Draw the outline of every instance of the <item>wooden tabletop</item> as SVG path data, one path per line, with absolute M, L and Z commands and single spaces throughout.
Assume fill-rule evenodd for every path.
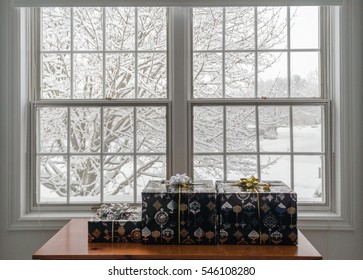
M 88 243 L 88 234 L 87 219 L 73 219 L 67 224 L 36 252 L 33 255 L 33 259 L 144 259 L 238 259 L 277 259 L 281 260 L 296 259 L 323 259 L 319 253 L 299 230 L 298 235 L 299 245 L 295 246 L 242 245 L 146 245 L 138 243 Z

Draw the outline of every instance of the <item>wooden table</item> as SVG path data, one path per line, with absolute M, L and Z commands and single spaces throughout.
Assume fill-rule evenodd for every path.
M 299 230 L 298 232 L 299 246 L 285 246 L 233 245 L 149 245 L 126 243 L 88 243 L 88 236 L 87 219 L 73 219 L 67 224 L 36 252 L 33 255 L 33 259 L 205 259 L 278 259 L 282 260 L 295 259 L 323 259 L 319 253 Z

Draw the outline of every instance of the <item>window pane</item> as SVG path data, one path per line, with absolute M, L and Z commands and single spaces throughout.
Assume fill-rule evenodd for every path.
M 167 24 L 166 15 L 166 8 L 162 7 L 141 7 L 137 9 L 138 13 L 138 50 L 166 50 L 166 22 Z
M 193 8 L 193 50 L 222 50 L 222 38 L 223 16 L 223 8 Z
M 223 107 L 217 107 L 211 106 L 209 107 L 193 107 L 193 135 L 194 152 L 223 152 Z
M 45 51 L 55 51 L 70 50 L 70 41 L 71 37 L 70 32 L 71 31 L 70 27 L 71 21 L 70 12 L 70 8 L 50 7 L 52 8 L 42 8 L 41 11 L 42 18 L 41 19 L 42 32 L 41 49 Z
M 222 97 L 222 53 L 194 53 L 193 58 L 193 98 L 218 98 Z
M 135 8 L 125 7 L 110 7 L 106 9 L 106 50 L 135 50 Z
M 240 178 L 244 178 L 249 177 L 252 175 L 257 176 L 257 156 L 253 155 L 228 155 L 227 157 L 226 155 L 227 167 L 227 179 L 230 180 L 239 180 Z
M 261 180 L 280 180 L 289 186 L 291 186 L 291 157 L 288 155 L 261 155 L 260 159 L 261 163 Z
M 103 110 L 103 146 L 104 152 L 108 153 L 127 152 L 134 152 L 134 107 L 105 107 Z
M 71 95 L 70 88 L 70 75 L 71 77 L 70 54 L 42 54 L 41 59 L 41 66 L 42 64 L 41 73 L 41 98 L 46 99 L 69 99 Z
M 319 48 L 319 7 L 292 7 L 290 12 L 291 22 L 291 48 Z
M 103 169 L 104 199 L 105 202 L 133 202 L 134 200 L 133 194 L 134 184 L 134 165 L 132 156 L 119 156 L 113 155 L 104 157 L 103 165 Z
M 319 67 L 319 52 L 291 52 L 291 96 L 296 97 L 320 97 Z
M 149 180 L 160 180 L 166 178 L 166 156 L 138 156 L 137 159 L 137 201 L 141 203 L 141 193 L 144 188 L 147 184 Z
M 90 51 L 95 50 L 102 50 L 103 46 L 103 9 L 99 7 L 95 8 L 91 7 L 81 7 L 77 8 L 73 8 L 73 15 L 74 37 L 73 43 L 74 47 L 74 50 L 86 50 Z
M 71 156 L 70 161 L 70 202 L 100 202 L 100 157 L 90 156 Z
M 258 35 L 258 49 L 287 49 L 287 7 L 260 7 L 257 9 Z
M 136 115 L 137 121 L 136 125 L 137 137 L 137 152 L 156 153 L 166 153 L 166 107 L 138 107 Z
M 74 99 L 88 99 L 103 98 L 103 86 L 102 82 L 103 76 L 102 72 L 103 62 L 102 55 L 98 54 L 74 54 Z
M 226 8 L 226 14 L 225 18 L 226 22 L 225 33 L 225 48 L 229 50 L 255 49 L 255 17 L 254 8 L 250 7 L 235 7 L 231 8 Z
M 70 108 L 70 112 L 71 138 L 71 152 L 98 152 L 100 149 L 100 109 L 98 108 L 87 107 L 83 108 Z
M 297 193 L 299 202 L 324 202 L 322 182 L 323 171 L 322 166 L 323 156 L 294 156 L 294 189 Z
M 227 106 L 226 109 L 226 130 L 227 152 L 256 152 L 256 117 L 255 106 Z
M 293 128 L 294 152 L 322 152 L 322 136 L 323 122 L 322 118 L 323 108 L 322 106 L 293 106 Z
M 225 89 L 226 97 L 240 98 L 249 97 L 255 97 L 255 57 L 254 53 L 226 53 L 225 58 Z
M 39 181 L 40 186 L 39 189 L 39 203 L 59 202 L 64 203 L 67 201 L 67 156 L 38 156 L 40 176 Z
M 258 97 L 287 97 L 287 54 L 280 52 L 266 52 L 258 54 Z
M 67 108 L 49 107 L 45 108 L 39 108 L 39 127 L 40 125 L 39 134 L 39 151 L 44 153 L 48 153 L 67 152 L 67 137 L 68 133 L 67 129 L 68 123 L 68 112 Z
M 106 54 L 106 93 L 106 97 L 111 99 L 126 98 L 135 98 L 135 58 L 134 54 L 128 53 L 126 54 Z
M 260 150 L 264 152 L 268 151 L 271 152 L 286 152 L 290 151 L 290 118 L 289 107 L 285 106 L 260 106 L 259 109 L 259 130 L 260 146 Z
M 138 91 L 137 98 L 166 98 L 167 88 L 167 75 L 166 54 L 162 53 L 144 53 L 138 55 Z
M 194 156 L 194 180 L 222 180 L 223 178 L 223 157 L 221 156 L 211 155 L 208 155 L 204 156 Z

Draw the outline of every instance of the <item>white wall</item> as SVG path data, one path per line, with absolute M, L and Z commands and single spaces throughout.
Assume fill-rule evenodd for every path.
M 359 0 L 352 0 L 353 4 L 353 27 L 351 31 L 354 37 L 353 44 L 353 94 L 352 107 L 354 118 L 351 125 L 354 131 L 353 147 L 355 152 L 354 155 L 353 177 L 354 205 L 354 224 L 355 230 L 347 232 L 337 231 L 304 231 L 304 233 L 323 256 L 325 259 L 363 259 L 363 143 L 363 57 L 362 53 L 363 47 L 363 1 Z M 56 232 L 50 231 L 8 231 L 7 229 L 9 204 L 7 191 L 8 187 L 7 177 L 8 169 L 8 163 L 2 160 L 7 149 L 8 137 L 7 119 L 8 109 L 6 105 L 8 96 L 10 93 L 8 89 L 8 76 L 7 72 L 8 54 L 8 0 L 0 0 L 0 179 L 0 259 L 30 259 L 32 254 Z

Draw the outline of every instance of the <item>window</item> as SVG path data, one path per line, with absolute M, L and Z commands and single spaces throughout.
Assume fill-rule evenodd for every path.
M 332 83 L 326 67 L 330 61 L 331 41 L 329 34 L 331 9 L 324 7 L 275 7 L 207 7 L 193 8 L 137 7 L 120 7 L 44 8 L 34 9 L 36 26 L 33 36 L 39 45 L 35 50 L 37 71 L 33 72 L 32 119 L 32 205 L 60 209 L 89 209 L 90 205 L 106 202 L 140 202 L 140 194 L 149 179 L 166 178 L 177 172 L 188 172 L 195 179 L 237 179 L 243 176 L 255 175 L 266 180 L 283 180 L 297 191 L 300 205 L 316 209 L 331 209 L 332 140 L 331 119 Z
M 165 178 L 167 171 L 167 139 L 169 106 L 167 84 L 167 9 L 158 7 L 142 8 L 64 8 L 55 8 L 41 8 L 40 11 L 39 89 L 34 96 L 34 115 L 37 132 L 34 139 L 36 146 L 35 168 L 37 176 L 35 177 L 36 201 L 41 204 L 70 204 L 111 202 L 116 201 L 139 202 L 142 188 L 150 178 L 158 179 Z
M 321 28 L 326 26 L 321 15 L 323 8 L 315 7 L 228 7 L 224 8 L 193 8 L 193 88 L 192 97 L 193 139 L 193 170 L 195 179 L 206 179 L 213 178 L 235 180 L 247 176 L 254 175 L 264 180 L 282 180 L 295 189 L 300 203 L 324 204 L 326 200 L 327 175 L 331 166 L 327 161 L 330 136 L 327 131 L 328 123 L 329 99 L 325 90 L 327 85 L 322 82 L 323 71 L 322 62 L 326 51 L 322 49 Z

